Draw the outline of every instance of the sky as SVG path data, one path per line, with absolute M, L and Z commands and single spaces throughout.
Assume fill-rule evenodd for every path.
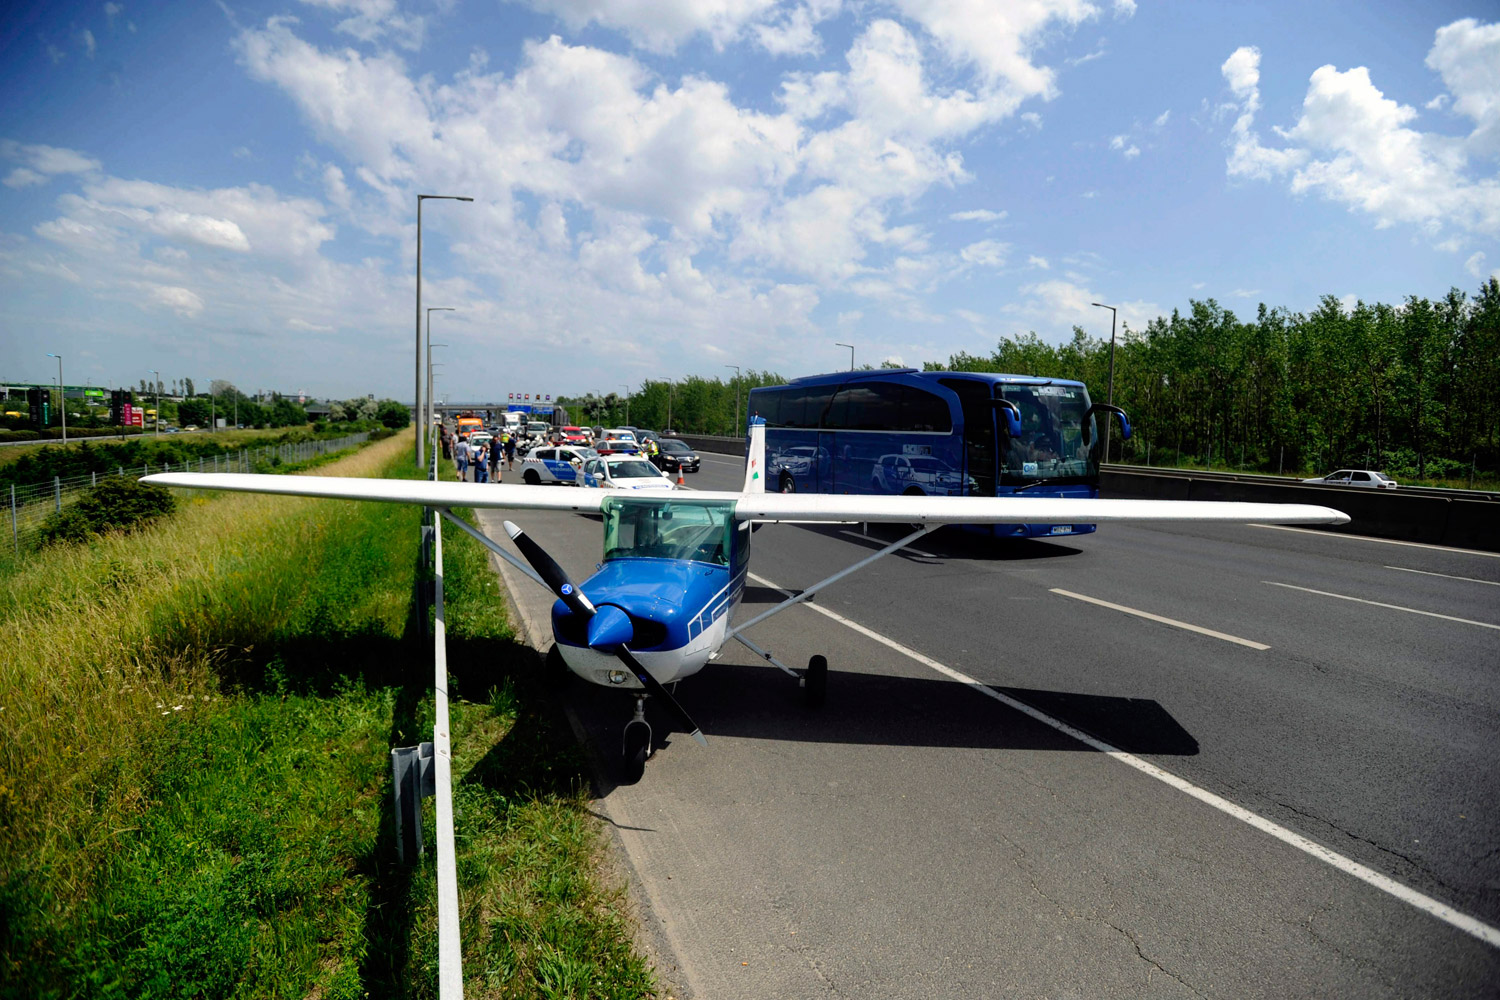
M 423 203 L 423 306 L 453 307 L 431 315 L 439 393 L 465 399 L 636 390 L 643 380 L 732 376 L 728 366 L 802 376 L 856 363 L 941 361 L 1029 331 L 1058 344 L 1077 326 L 1107 339 L 1112 305 L 1132 330 L 1205 298 L 1252 319 L 1259 304 L 1308 312 L 1329 294 L 1351 305 L 1474 290 L 1500 267 L 1500 14 L 1488 3 L 1153 3 L 1146 0 L 230 0 L 12 4 L 0 27 L 0 379 L 52 380 L 60 352 L 68 384 L 131 385 L 148 374 L 339 398 L 368 393 L 410 400 L 414 384 L 416 195 L 463 195 L 475 200 Z

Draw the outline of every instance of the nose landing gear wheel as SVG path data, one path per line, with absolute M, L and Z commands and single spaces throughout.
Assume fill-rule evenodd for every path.
M 810 659 L 803 681 L 805 701 L 808 708 L 817 709 L 823 707 L 826 700 L 828 667 L 826 658 L 821 655 L 814 655 Z
M 651 751 L 651 732 L 649 724 L 642 721 L 633 720 L 625 726 L 623 744 L 622 773 L 622 784 L 637 784 L 643 777 L 646 760 Z

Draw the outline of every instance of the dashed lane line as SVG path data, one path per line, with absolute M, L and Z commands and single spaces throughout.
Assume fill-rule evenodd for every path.
M 1269 649 L 1268 645 L 1162 616 L 1058 588 L 1050 588 L 1050 592 L 1157 622 L 1181 629 L 1208 636 L 1262 651 Z
M 803 604 L 809 610 L 822 615 L 996 701 L 1078 741 L 1225 814 L 1267 834 L 1494 947 L 1500 948 L 1500 930 L 1404 885 L 1372 869 L 1135 756 L 1106 743 L 904 645 L 817 604 Z M 791 597 L 792 592 L 757 574 L 747 573 L 748 578 Z
M 1500 624 L 1494 624 L 1477 621 L 1381 602 L 1375 601 L 1273 581 L 1261 581 L 1265 584 L 1344 600 L 1456 622 L 1494 630 L 1500 630 Z
M 1444 578 L 1454 580 L 1494 586 L 1500 586 L 1500 582 L 1479 579 L 1421 570 L 1406 567 L 1392 566 L 1387 565 L 1383 568 L 1399 571 Z
M 1251 523 L 1250 527 L 1297 532 L 1321 537 L 1379 543 L 1400 546 L 1420 548 L 1467 555 L 1495 558 L 1500 558 L 1500 552 L 1494 552 L 1446 546 L 1427 543 L 1420 543 L 1339 532 L 1323 531 L 1284 525 L 1278 525 Z

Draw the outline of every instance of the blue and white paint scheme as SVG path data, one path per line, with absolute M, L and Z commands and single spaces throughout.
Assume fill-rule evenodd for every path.
M 801 682 L 812 705 L 820 704 L 826 687 L 827 661 L 814 655 L 804 671 L 785 666 L 749 639 L 745 631 L 943 525 L 1064 524 L 1128 521 L 1291 524 L 1341 524 L 1350 519 L 1337 510 L 1315 505 L 1110 499 L 1037 496 L 856 495 L 766 492 L 765 422 L 753 416 L 748 430 L 744 484 L 736 492 L 604 489 L 556 490 L 547 486 L 234 474 L 173 473 L 145 476 L 142 481 L 167 486 L 429 506 L 556 596 L 551 622 L 556 641 L 549 661 L 591 683 L 626 690 L 636 698 L 636 713 L 625 729 L 626 780 L 638 779 L 653 742 L 643 711 L 647 695 L 661 703 L 696 739 L 704 738 L 665 686 L 701 671 L 732 638 Z M 754 525 L 779 522 L 912 524 L 912 532 L 745 621 L 732 622 L 744 593 Z M 504 522 L 515 550 L 487 537 L 450 511 L 455 507 L 578 512 L 603 516 L 604 558 L 597 572 L 578 586 L 517 524 Z

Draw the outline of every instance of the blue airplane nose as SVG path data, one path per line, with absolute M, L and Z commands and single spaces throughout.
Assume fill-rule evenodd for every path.
M 589 621 L 587 639 L 589 647 L 601 651 L 631 642 L 634 636 L 634 628 L 628 615 L 618 607 L 611 605 L 598 606 L 597 614 Z

